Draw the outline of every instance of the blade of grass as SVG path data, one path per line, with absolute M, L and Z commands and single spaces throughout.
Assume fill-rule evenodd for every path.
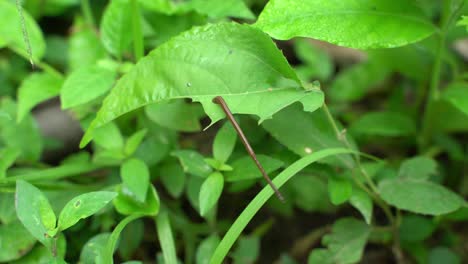
M 216 249 L 210 261 L 210 264 L 221 264 L 232 246 L 246 226 L 260 209 L 273 194 L 274 192 L 269 186 L 265 186 L 256 196 L 243 211 L 230 228 L 223 238 L 221 242 Z M 300 159 L 291 165 L 278 175 L 272 182 L 279 188 L 283 185 L 297 173 L 312 163 L 321 159 L 331 156 L 340 154 L 355 153 L 353 150 L 341 148 L 332 148 L 319 151 L 311 154 Z
M 162 211 L 155 218 L 157 231 L 159 240 L 163 255 L 164 263 L 178 263 L 176 254 L 175 245 L 170 224 L 170 220 L 167 212 Z
M 144 216 L 146 215 L 142 214 L 134 214 L 128 216 L 121 221 L 120 222 L 115 228 L 112 232 L 107 242 L 105 250 L 102 257 L 102 263 L 107 264 L 113 264 L 113 254 L 118 240 L 120 236 L 120 234 L 127 225 L 131 222 L 135 220 Z

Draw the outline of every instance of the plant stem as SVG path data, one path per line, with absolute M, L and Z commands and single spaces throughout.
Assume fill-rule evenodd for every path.
M 44 180 L 55 180 L 68 177 L 82 174 L 97 170 L 101 168 L 101 166 L 95 165 L 72 164 L 70 165 L 64 165 L 48 169 L 42 170 L 37 171 L 16 176 L 7 177 L 0 182 L 0 184 L 12 184 L 19 180 L 33 181 Z
M 95 28 L 96 27 L 94 19 L 90 5 L 89 0 L 81 0 L 81 7 L 85 20 L 87 23 L 91 28 Z
M 136 62 L 140 60 L 144 55 L 144 51 L 143 36 L 141 26 L 141 15 L 138 2 L 137 0 L 132 0 L 131 3 L 132 13 L 133 41 L 135 60 Z
M 370 190 L 355 177 L 353 177 L 354 182 L 372 198 L 382 209 L 386 215 L 390 222 L 394 223 L 395 219 L 389 207 L 378 195 L 378 189 L 370 177 L 367 173 L 363 168 L 360 159 L 359 154 L 355 153 L 353 156 L 357 166 L 360 172 L 364 177 L 367 183 L 371 189 Z M 344 131 L 340 131 L 335 120 L 329 110 L 327 105 L 324 103 L 323 108 L 328 120 L 335 132 L 336 136 L 339 141 L 343 142 L 348 149 L 353 150 L 353 149 L 348 140 Z
M 454 22 L 462 10 L 465 1 L 461 1 L 459 6 L 455 9 L 453 13 L 451 12 L 452 0 L 448 0 L 444 2 L 442 17 L 440 23 L 440 30 L 438 36 L 438 43 L 435 61 L 433 66 L 430 86 L 429 91 L 426 96 L 426 106 L 424 111 L 421 138 L 419 144 L 419 152 L 424 152 L 428 146 L 432 137 L 433 123 L 434 105 L 440 98 L 440 94 L 439 87 L 441 79 L 441 67 L 443 54 L 446 48 L 446 35 L 449 28 Z

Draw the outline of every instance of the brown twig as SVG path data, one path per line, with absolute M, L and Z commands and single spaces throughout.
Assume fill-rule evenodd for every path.
M 236 121 L 229 108 L 224 100 L 221 96 L 218 96 L 213 99 L 213 103 L 219 104 L 223 110 L 229 120 L 235 129 L 247 151 L 257 166 L 261 173 L 264 178 L 273 190 L 278 198 L 283 202 L 285 201 L 284 198 L 277 188 L 273 183 L 260 163 L 242 130 Z

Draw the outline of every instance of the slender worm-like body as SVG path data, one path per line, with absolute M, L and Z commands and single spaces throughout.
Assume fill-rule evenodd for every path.
M 235 129 L 247 151 L 251 157 L 254 161 L 261 173 L 264 178 L 273 190 L 278 198 L 283 202 L 285 201 L 282 195 L 277 188 L 273 183 L 260 163 L 242 130 L 236 121 L 229 108 L 224 100 L 221 96 L 218 96 L 213 99 L 213 102 L 220 105 L 229 120 Z

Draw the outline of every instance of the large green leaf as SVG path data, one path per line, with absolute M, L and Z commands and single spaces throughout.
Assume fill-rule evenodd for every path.
M 68 58 L 70 70 L 73 71 L 77 70 L 79 68 L 93 65 L 100 59 L 104 58 L 106 55 L 106 51 L 99 39 L 94 29 L 86 25 L 81 18 L 77 18 L 73 25 L 73 30 L 72 34 L 69 39 Z
M 19 221 L 16 221 L 6 225 L 0 225 L 0 243 L 1 247 L 0 254 L 0 262 L 6 262 L 14 260 L 19 258 L 26 254 L 34 245 L 36 243 L 36 239 L 27 231 Z
M 299 89 L 300 81 L 281 53 L 267 35 L 250 26 L 233 23 L 222 23 L 194 28 L 165 43 L 144 58 L 128 73 L 122 77 L 104 102 L 95 119 L 81 142 L 82 147 L 92 139 L 92 132 L 94 128 L 101 126 L 126 113 L 148 104 L 161 102 L 169 99 L 190 98 L 201 103 L 213 123 L 223 118 L 224 114 L 218 105 L 211 101 L 216 95 L 223 96 L 233 113 L 250 114 L 258 115 L 261 121 L 271 117 L 274 113 L 296 101 L 302 102 L 306 111 L 313 111 L 323 104 L 323 93 L 315 88 L 307 90 Z
M 351 125 L 350 130 L 357 134 L 369 135 L 386 136 L 390 137 L 395 136 L 405 136 L 414 134 L 416 131 L 416 127 L 413 121 L 407 116 L 403 114 L 395 112 L 368 112 L 355 122 Z
M 200 131 L 201 127 L 199 123 L 199 119 L 203 116 L 203 111 L 199 105 L 191 104 L 187 103 L 182 100 L 174 100 L 174 101 L 157 104 L 151 104 L 145 107 L 145 112 L 148 118 L 160 125 L 177 131 L 187 132 L 191 132 Z
M 255 163 L 250 156 L 246 155 L 236 160 L 232 164 L 233 170 L 225 172 L 226 181 L 231 182 L 239 181 L 248 180 L 254 179 L 262 177 L 262 175 Z M 256 156 L 264 168 L 267 174 L 279 169 L 285 164 L 281 161 L 265 155 L 260 154 Z
M 327 92 L 327 94 L 331 100 L 343 102 L 352 102 L 360 100 L 368 94 L 375 87 L 386 79 L 389 74 L 389 70 L 378 60 L 371 57 L 368 61 L 354 65 L 340 72 L 334 80 Z
M 468 84 L 466 83 L 455 83 L 453 84 L 452 84 L 445 90 L 443 94 L 443 98 L 448 101 L 454 106 L 467 115 L 468 115 Z
M 110 89 L 115 79 L 115 72 L 96 66 L 90 66 L 81 68 L 71 73 L 65 81 L 61 90 L 60 93 L 62 108 L 65 109 L 78 106 L 86 103 L 102 95 Z
M 426 38 L 434 32 L 435 28 L 414 3 L 404 0 L 389 1 L 385 0 L 365 1 L 343 0 L 331 0 L 327 1 L 317 0 L 305 0 L 301 1 L 289 0 L 272 0 L 267 4 L 255 25 L 275 38 L 284 40 L 299 36 L 323 40 L 335 44 L 355 48 L 386 48 L 402 46 Z
M 399 169 L 398 176 L 401 177 L 416 180 L 425 180 L 432 175 L 436 174 L 437 170 L 437 165 L 436 161 L 430 158 L 423 156 L 418 156 L 406 160 L 402 163 Z
M 128 49 L 132 39 L 132 34 L 131 11 L 130 13 L 131 5 L 130 0 L 114 0 L 109 3 L 103 14 L 100 27 L 101 33 L 101 39 L 104 46 L 109 52 L 119 58 L 121 58 L 123 52 Z
M 426 181 L 418 181 L 402 178 L 395 179 L 382 181 L 379 185 L 379 191 L 382 198 L 388 203 L 400 209 L 422 214 L 435 215 L 440 215 L 455 211 L 466 203 L 463 199 L 453 192 L 440 185 Z
M 226 17 L 234 17 L 252 19 L 256 18 L 253 13 L 252 13 L 243 0 L 226 0 L 222 1 L 216 0 L 191 0 L 191 7 L 198 12 L 202 14 L 205 14 L 211 17 L 217 18 Z
M 24 79 L 18 90 L 18 106 L 17 121 L 21 122 L 22 120 L 31 109 L 38 104 L 59 94 L 62 83 L 62 79 L 58 77 L 45 73 L 34 73 Z
M 58 228 L 61 230 L 64 230 L 76 224 L 80 220 L 88 217 L 94 214 L 104 207 L 112 200 L 116 197 L 117 193 L 113 192 L 99 191 L 97 192 L 92 192 L 83 194 L 76 197 L 67 203 L 60 213 L 58 224 Z
M 40 190 L 23 180 L 18 180 L 16 184 L 16 194 L 15 198 L 16 202 L 16 210 L 18 218 L 29 232 L 37 239 L 47 247 L 51 247 L 52 239 L 47 236 L 48 231 L 54 229 L 56 224 L 56 217 L 48 200 Z
M 361 259 L 367 239 L 370 233 L 370 227 L 365 223 L 352 218 L 344 218 L 344 219 L 337 220 L 333 226 L 331 234 L 324 236 L 322 243 L 328 247 L 326 256 L 324 259 L 323 251 L 318 251 L 318 253 L 314 250 L 309 258 L 309 263 L 324 263 L 322 262 L 315 262 L 310 260 L 318 259 L 325 260 L 325 259 L 331 263 L 346 264 L 356 263 Z
M 7 45 L 16 49 L 21 49 L 25 54 L 28 50 L 23 33 L 21 17 L 15 5 L 9 1 L 2 0 L 0 3 L 0 47 Z M 35 60 L 39 59 L 45 54 L 45 42 L 40 28 L 31 16 L 24 10 L 22 11 L 24 18 L 24 25 L 26 29 L 28 37 L 28 41 L 30 42 L 32 55 Z
M 343 143 L 337 139 L 336 135 L 330 123 L 326 118 L 324 111 L 320 110 L 313 113 L 304 112 L 299 105 L 293 105 L 275 114 L 273 119 L 264 122 L 263 126 L 275 139 L 300 156 L 304 156 L 323 149 L 337 147 L 346 147 Z M 337 155 L 336 157 L 328 158 L 324 162 L 338 163 L 342 166 L 353 167 L 353 161 L 350 155 Z
M 0 109 L 5 111 L 13 119 L 0 118 L 0 140 L 5 146 L 20 150 L 21 152 L 19 158 L 20 160 L 37 161 L 40 157 L 43 148 L 42 137 L 35 121 L 30 114 L 26 114 L 21 122 L 17 123 L 15 119 L 17 115 L 16 111 L 17 109 L 16 104 L 8 98 L 4 98 L 3 100 L 0 100 Z

